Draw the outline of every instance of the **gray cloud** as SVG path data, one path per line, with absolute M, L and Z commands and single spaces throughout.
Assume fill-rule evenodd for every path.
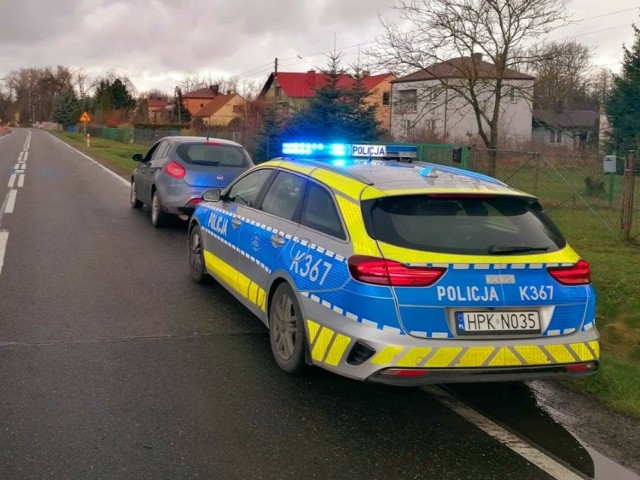
M 348 64 L 355 60 L 359 48 L 343 48 L 373 41 L 382 31 L 379 16 L 397 18 L 397 11 L 392 9 L 393 0 L 147 0 L 141 1 L 105 0 L 60 0 L 52 1 L 30 0 L 0 0 L 0 78 L 10 71 L 25 67 L 40 67 L 60 65 L 82 68 L 97 74 L 112 70 L 128 75 L 139 90 L 158 88 L 169 91 L 180 76 L 188 72 L 208 72 L 213 75 L 241 75 L 263 81 L 272 69 L 274 58 L 279 57 L 281 69 L 297 71 L 326 65 L 326 57 L 321 53 L 332 50 L 335 43 L 339 51 L 344 49 L 344 59 Z M 577 40 L 597 47 L 597 63 L 614 68 L 622 53 L 622 43 L 632 44 L 632 28 L 618 28 L 599 34 L 592 32 L 631 23 L 637 19 L 638 12 L 628 12 L 583 21 L 554 33 L 554 40 L 578 34 Z M 639 6 L 635 0 L 617 0 L 609 7 L 603 7 L 600 0 L 574 0 L 570 5 L 576 20 Z

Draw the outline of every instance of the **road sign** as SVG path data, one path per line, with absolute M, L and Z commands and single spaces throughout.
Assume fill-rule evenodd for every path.
M 90 122 L 91 120 L 90 116 L 89 115 L 87 111 L 83 112 L 81 116 L 79 121 L 82 122 Z

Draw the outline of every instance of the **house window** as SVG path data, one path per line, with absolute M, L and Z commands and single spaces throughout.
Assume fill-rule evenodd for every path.
M 417 112 L 417 89 L 411 90 L 399 90 L 397 93 L 397 106 L 400 110 L 400 111 L 405 113 L 410 112 Z
M 559 130 L 555 130 L 551 129 L 550 132 L 550 143 L 555 143 L 557 144 L 562 143 L 562 132 Z
M 202 102 L 200 105 L 201 109 L 204 105 Z
M 516 88 L 512 86 L 510 89 L 509 94 L 509 99 L 511 103 L 515 103 L 517 102 L 516 95 Z
M 391 92 L 383 92 L 382 105 L 385 106 L 389 106 L 390 104 L 390 100 Z
M 437 98 L 439 93 L 438 88 L 434 86 L 435 87 L 428 87 L 425 92 L 425 96 L 426 102 L 430 104 L 435 102 Z
M 412 137 L 414 133 L 415 127 L 415 122 L 410 120 L 403 120 L 402 125 L 403 131 L 403 135 L 406 137 Z
M 242 113 L 242 106 L 240 105 L 233 105 L 233 113 L 238 114 Z

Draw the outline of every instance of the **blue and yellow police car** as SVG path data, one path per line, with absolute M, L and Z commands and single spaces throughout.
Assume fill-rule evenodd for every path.
M 249 169 L 226 188 L 207 191 L 189 224 L 189 261 L 192 278 L 199 283 L 212 276 L 268 327 L 273 355 L 279 368 L 294 374 L 310 363 L 353 379 L 399 385 L 459 382 L 504 381 L 588 376 L 597 372 L 599 360 L 599 335 L 595 323 L 595 296 L 588 263 L 573 250 L 535 198 L 493 178 L 460 169 L 415 161 L 415 147 L 310 143 L 284 143 L 283 156 Z

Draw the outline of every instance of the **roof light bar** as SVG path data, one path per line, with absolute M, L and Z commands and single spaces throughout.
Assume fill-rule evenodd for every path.
M 282 154 L 289 156 L 320 157 L 359 158 L 416 158 L 417 154 L 417 147 L 414 145 L 396 145 L 362 144 L 328 143 L 308 142 L 286 142 L 282 144 Z

